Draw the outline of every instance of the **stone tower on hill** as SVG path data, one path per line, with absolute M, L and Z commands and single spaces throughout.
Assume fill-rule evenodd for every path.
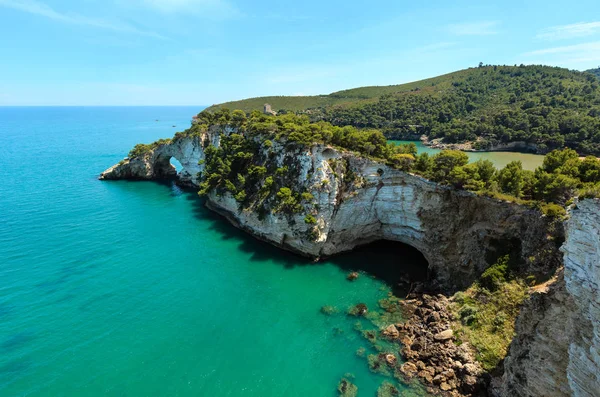
M 272 108 L 270 104 L 266 103 L 264 106 L 263 113 L 269 115 L 274 115 L 278 114 L 276 112 L 272 110 Z

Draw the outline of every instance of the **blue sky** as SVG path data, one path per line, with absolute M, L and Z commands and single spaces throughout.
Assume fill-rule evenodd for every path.
M 390 85 L 417 80 L 477 65 L 481 61 L 487 64 L 547 64 L 582 70 L 600 66 L 600 2 L 584 0 L 572 1 L 440 1 L 418 2 L 396 1 L 308 0 L 299 1 L 197 0 L 0 0 L 0 105 L 205 105 L 254 96 L 319 94 L 364 85 Z

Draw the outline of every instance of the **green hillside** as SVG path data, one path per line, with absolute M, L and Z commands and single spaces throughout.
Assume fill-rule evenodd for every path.
M 594 69 L 592 69 L 585 71 L 588 73 L 594 74 L 596 76 L 600 78 L 600 67 Z
M 228 102 L 211 106 L 206 110 L 213 111 L 223 108 L 238 109 L 248 112 L 255 110 L 262 110 L 265 103 L 271 104 L 273 110 L 277 111 L 282 110 L 294 112 L 301 112 L 310 109 L 322 108 L 337 105 L 347 105 L 379 98 L 380 96 L 388 94 L 398 94 L 412 91 L 421 87 L 427 87 L 433 84 L 439 84 L 445 81 L 450 81 L 463 75 L 468 74 L 469 70 L 465 70 L 423 80 L 398 85 L 382 86 L 372 86 L 362 87 L 344 90 L 325 95 L 307 96 L 274 96 L 258 97 Z
M 247 111 L 261 110 L 265 103 L 271 103 L 273 110 L 310 114 L 312 121 L 324 120 L 338 126 L 351 125 L 360 128 L 378 128 L 388 137 L 405 138 L 425 135 L 432 139 L 439 138 L 446 143 L 470 142 L 475 148 L 486 149 L 499 144 L 522 141 L 535 145 L 537 151 L 543 153 L 556 148 L 570 147 L 582 154 L 600 154 L 600 93 L 599 82 L 592 74 L 545 66 L 482 66 L 402 85 L 357 88 L 336 92 L 328 95 L 305 97 L 275 97 L 255 98 L 213 106 L 208 111 L 223 107 Z

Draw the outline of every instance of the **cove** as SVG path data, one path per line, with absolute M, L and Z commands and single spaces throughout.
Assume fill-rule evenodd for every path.
M 466 152 L 471 162 L 474 162 L 481 159 L 486 159 L 491 161 L 499 169 L 504 167 L 509 163 L 513 161 L 521 161 L 523 165 L 523 169 L 529 170 L 533 170 L 542 165 L 544 156 L 535 154 L 515 152 Z M 403 144 L 414 143 L 417 147 L 418 153 L 428 153 L 432 155 L 440 152 L 440 149 L 434 149 L 424 145 L 419 141 L 390 140 L 389 142 L 396 144 Z
M 170 182 L 101 182 L 96 179 L 98 171 L 120 160 L 135 142 L 148 142 L 171 133 L 171 125 L 186 126 L 197 108 L 0 108 L 0 132 L 3 143 L 0 164 L 5 172 L 0 184 L 0 212 L 4 215 L 0 227 L 0 277 L 0 395 L 125 396 L 150 395 L 239 395 L 274 396 L 335 395 L 336 384 L 345 373 L 353 373 L 361 394 L 373 395 L 384 377 L 371 373 L 364 358 L 356 355 L 357 349 L 370 346 L 355 329 L 357 320 L 366 328 L 376 326 L 344 314 L 348 307 L 360 302 L 372 308 L 392 290 L 396 268 L 415 267 L 418 274 L 425 269 L 417 254 L 398 245 L 366 247 L 356 255 L 338 256 L 317 264 L 259 242 L 232 227 L 220 217 L 205 209 L 201 200 Z M 364 273 L 353 283 L 346 280 L 348 271 L 372 268 L 372 274 Z M 323 305 L 337 306 L 339 314 L 328 316 L 319 313 Z

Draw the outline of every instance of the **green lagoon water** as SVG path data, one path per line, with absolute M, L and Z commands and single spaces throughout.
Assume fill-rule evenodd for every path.
M 513 152 L 467 152 L 470 161 L 474 162 L 481 159 L 486 159 L 492 161 L 497 168 L 502 168 L 512 161 L 521 161 L 524 169 L 532 171 L 542 165 L 544 157 L 543 155 Z M 434 149 L 424 145 L 419 141 L 411 141 L 391 140 L 391 142 L 398 144 L 403 144 L 414 143 L 417 147 L 418 153 L 428 153 L 431 155 L 435 154 L 441 151 L 440 149 Z
M 354 328 L 357 319 L 342 314 L 327 317 L 319 312 L 323 305 L 335 305 L 343 311 L 361 301 L 371 308 L 390 291 L 387 284 L 401 268 L 422 265 L 400 246 L 373 249 L 314 264 L 249 238 L 206 209 L 194 193 L 184 192 L 172 183 L 136 182 L 99 182 L 96 175 L 121 159 L 136 142 L 150 142 L 185 128 L 198 107 L 112 108 L 0 108 L 0 396 L 335 396 L 337 383 L 345 373 L 353 373 L 361 395 L 372 396 L 383 378 L 370 372 L 365 359 L 356 355 L 357 348 L 369 346 Z M 364 274 L 354 283 L 344 279 L 349 269 L 370 266 L 377 278 Z

